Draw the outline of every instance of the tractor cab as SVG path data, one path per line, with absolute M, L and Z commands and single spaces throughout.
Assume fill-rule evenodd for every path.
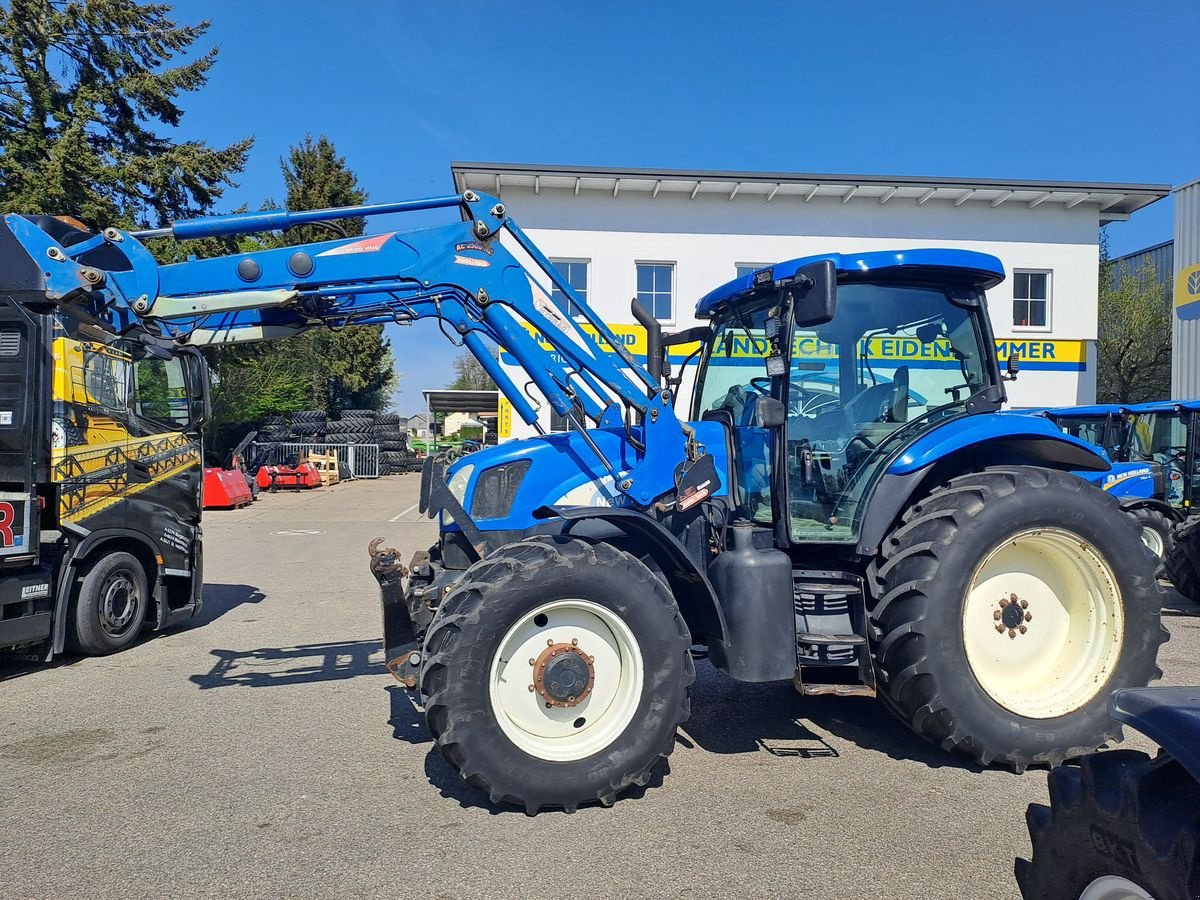
M 1125 424 L 1124 439 L 1117 451 L 1121 459 L 1159 463 L 1165 476 L 1165 501 L 1175 509 L 1186 512 L 1192 508 L 1200 491 L 1200 463 L 1197 444 L 1200 400 L 1162 401 L 1133 405 L 1121 408 Z
M 1083 406 L 1033 410 L 1026 410 L 1048 418 L 1064 432 L 1103 449 L 1113 462 L 1129 462 L 1128 454 L 1131 421 L 1121 406 L 1114 404 L 1096 404 Z
M 759 524 L 774 525 L 784 543 L 856 541 L 862 524 L 862 502 L 892 460 L 915 440 L 952 418 L 997 409 L 1004 397 L 982 292 L 1003 279 L 1003 268 L 994 257 L 968 251 L 918 250 L 802 258 L 741 277 L 709 294 L 698 304 L 697 315 L 712 320 L 713 336 L 700 366 L 693 418 L 723 421 L 734 434 L 734 494 L 742 515 Z

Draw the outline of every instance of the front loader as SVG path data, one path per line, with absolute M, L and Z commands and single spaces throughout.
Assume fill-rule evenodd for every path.
M 919 735 L 979 762 L 1022 769 L 1091 751 L 1119 733 L 1105 712 L 1108 693 L 1157 678 L 1156 649 L 1165 639 L 1152 557 L 1114 499 L 1069 472 L 1109 469 L 1103 454 L 1042 418 L 999 413 L 1006 394 L 990 327 L 983 293 L 1004 279 L 996 258 L 969 251 L 926 249 L 808 257 L 767 267 L 715 289 L 696 305 L 700 326 L 670 335 L 635 302 L 631 314 L 647 329 L 647 362 L 636 361 L 494 199 L 470 191 L 444 198 L 299 213 L 265 212 L 191 220 L 141 235 L 110 231 L 91 239 L 125 254 L 127 270 L 58 271 L 57 301 L 106 320 L 114 330 L 145 329 L 184 346 L 284 337 L 306 329 L 435 319 L 449 341 L 470 348 L 524 421 L 539 430 L 537 404 L 497 361 L 497 348 L 513 359 L 571 431 L 483 448 L 453 463 L 431 454 L 422 473 L 421 508 L 440 522 L 438 542 L 408 564 L 373 544 L 372 567 L 383 587 L 384 643 L 390 670 L 417 692 L 442 755 L 491 800 L 537 810 L 613 801 L 623 789 L 646 782 L 688 715 L 695 658 L 706 655 L 726 675 L 752 683 L 791 679 L 802 694 L 876 697 Z M 327 219 L 434 208 L 458 209 L 462 222 L 157 267 L 138 241 L 169 233 L 180 239 L 267 230 Z M 693 398 L 676 397 L 680 376 L 667 368 L 665 348 L 685 345 L 700 357 Z M 549 299 L 552 284 L 571 296 L 584 321 L 565 318 Z

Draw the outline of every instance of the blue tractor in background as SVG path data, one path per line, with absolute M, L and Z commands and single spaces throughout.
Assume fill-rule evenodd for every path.
M 630 313 L 647 330 L 647 357 L 637 360 L 522 231 L 498 199 L 468 191 L 449 197 L 307 212 L 268 211 L 185 221 L 147 232 L 72 233 L 61 242 L 31 219 L 5 216 L 9 252 L 30 258 L 31 290 L 96 327 L 181 348 L 280 338 L 312 328 L 435 320 L 446 338 L 471 350 L 523 421 L 541 432 L 537 404 L 497 358 L 505 353 L 571 430 L 480 449 L 454 462 L 431 454 L 421 475 L 421 509 L 440 522 L 438 541 L 405 566 L 393 551 L 372 550 L 372 569 L 381 584 L 387 667 L 417 694 L 442 756 L 493 802 L 570 809 L 646 784 L 689 714 L 695 658 L 704 656 L 729 677 L 750 682 L 790 680 L 804 696 L 874 697 L 918 735 L 980 763 L 1022 769 L 1087 753 L 1120 733 L 1105 711 L 1111 690 L 1145 685 L 1161 675 L 1155 656 L 1164 639 L 1154 559 L 1115 499 L 1071 472 L 1111 470 L 1104 453 L 1039 416 L 1000 414 L 1018 360 L 999 367 L 984 294 L 1005 277 L 998 259 L 976 252 L 934 249 L 819 255 L 770 265 L 715 289 L 696 304 L 699 326 L 671 335 L 635 300 Z M 458 210 L 461 222 L 157 266 L 142 240 L 227 236 L 317 221 L 441 208 Z M 693 397 L 677 397 L 682 377 L 667 367 L 666 347 L 690 347 L 699 360 Z M 564 316 L 550 298 L 553 285 L 569 297 L 580 319 Z
M 1113 463 L 1108 472 L 1082 471 L 1075 473 L 1118 499 L 1122 509 L 1136 520 L 1141 530 L 1143 543 L 1165 564 L 1173 549 L 1175 527 L 1182 518 L 1177 503 L 1171 503 L 1171 479 L 1180 477 L 1152 454 L 1140 452 L 1134 429 L 1136 418 L 1130 415 L 1127 408 L 1117 403 L 1046 409 L 1029 411 L 1048 418 L 1068 434 L 1098 446 Z
M 1081 473 L 1121 499 L 1122 507 L 1140 521 L 1144 541 L 1163 558 L 1162 570 L 1184 597 L 1200 603 L 1200 528 L 1196 528 L 1196 500 L 1200 482 L 1200 462 L 1197 458 L 1197 435 L 1200 431 L 1200 400 L 1166 400 L 1139 404 L 1065 408 L 1039 411 L 1068 433 L 1098 445 L 1113 461 L 1112 471 L 1100 476 Z

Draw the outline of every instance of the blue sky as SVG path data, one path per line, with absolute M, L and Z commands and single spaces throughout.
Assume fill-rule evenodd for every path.
M 253 133 L 257 145 L 228 206 L 282 197 L 278 158 L 307 131 L 330 136 L 374 201 L 450 193 L 449 162 L 454 159 L 592 165 L 1177 183 L 1200 177 L 1200 3 L 1188 0 L 1143 5 L 1117 2 L 809 2 L 506 3 L 340 0 L 183 0 L 174 4 L 180 21 L 212 20 L 204 46 L 219 45 L 221 54 L 207 89 L 186 99 L 181 133 L 222 144 Z M 398 366 L 406 374 L 396 406 L 404 414 L 421 407 L 420 389 L 446 385 L 454 353 L 432 327 L 391 328 Z M 1127 252 L 1171 237 L 1171 201 L 1164 201 L 1109 229 L 1112 252 Z

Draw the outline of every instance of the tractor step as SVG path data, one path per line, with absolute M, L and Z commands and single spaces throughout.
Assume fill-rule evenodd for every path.
M 797 644 L 804 645 L 826 646 L 831 645 L 858 645 L 866 643 L 866 639 L 863 635 L 851 634 L 823 634 L 803 632 L 797 634 Z
M 861 577 L 848 572 L 793 570 L 793 591 L 796 626 L 797 670 L 794 682 L 796 689 L 805 695 L 876 696 L 875 673 L 867 635 L 868 624 L 864 586 Z

